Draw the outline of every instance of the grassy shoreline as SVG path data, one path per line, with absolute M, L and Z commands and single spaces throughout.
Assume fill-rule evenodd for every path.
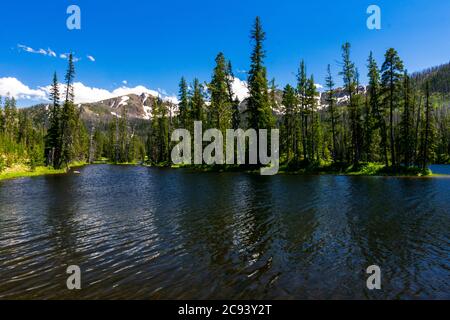
M 441 174 L 433 174 L 430 168 L 424 171 L 418 168 L 412 167 L 408 168 L 402 167 L 395 168 L 387 167 L 385 165 L 373 163 L 362 163 L 356 168 L 352 166 L 327 164 L 325 165 L 313 165 L 300 167 L 290 166 L 285 164 L 281 165 L 277 174 L 286 175 L 322 175 L 345 176 L 387 177 L 427 177 L 450 176 Z M 199 172 L 243 172 L 251 174 L 258 174 L 260 173 L 259 169 L 254 169 L 236 166 L 223 165 L 219 166 L 193 165 L 174 165 L 170 166 L 164 165 L 152 165 L 155 167 L 159 167 L 182 168 Z
M 422 171 L 417 168 L 403 168 L 399 171 L 398 167 L 395 172 L 393 168 L 386 168 L 383 164 L 368 163 L 360 165 L 357 169 L 351 166 L 338 168 L 332 165 L 315 166 L 311 166 L 300 168 L 290 167 L 287 165 L 281 165 L 277 174 L 286 175 L 310 175 L 356 176 L 375 177 L 394 177 L 417 178 L 450 177 L 450 175 L 440 174 L 433 174 L 430 170 Z M 223 166 L 191 165 L 171 165 L 167 163 L 153 164 L 152 165 L 132 162 L 126 163 L 114 163 L 106 160 L 93 162 L 91 165 L 103 164 L 125 166 L 137 166 L 191 170 L 195 172 L 217 172 L 221 173 L 232 172 L 242 172 L 250 174 L 259 174 L 259 169 L 241 167 L 236 165 L 232 166 L 227 165 Z M 0 181 L 28 177 L 33 177 L 47 175 L 64 174 L 72 169 L 82 167 L 89 164 L 85 162 L 75 162 L 69 165 L 69 170 L 63 169 L 56 170 L 52 168 L 41 166 L 37 167 L 33 170 L 24 165 L 16 165 L 0 173 Z
M 77 168 L 84 166 L 88 163 L 85 162 L 74 162 L 69 165 L 69 171 L 65 168 L 61 169 L 55 169 L 50 167 L 40 166 L 36 167 L 33 171 L 30 167 L 22 164 L 18 164 L 11 167 L 0 173 L 0 181 L 5 180 L 17 179 L 19 178 L 34 177 L 46 175 L 51 175 L 64 174 L 71 170 L 70 169 Z

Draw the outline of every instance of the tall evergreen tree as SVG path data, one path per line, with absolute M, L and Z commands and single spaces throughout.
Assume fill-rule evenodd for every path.
M 263 43 L 265 39 L 265 33 L 262 28 L 261 22 L 259 17 L 256 17 L 254 26 L 251 32 L 251 38 L 254 44 L 253 50 L 251 56 L 251 66 L 248 75 L 249 96 L 248 103 L 248 121 L 249 127 L 256 130 L 261 129 L 268 129 L 272 128 L 274 121 L 269 102 L 268 85 L 264 63 L 265 52 L 263 47 Z
M 231 63 L 232 62 L 228 61 L 227 68 L 227 87 L 228 91 L 229 101 L 231 105 L 231 127 L 236 130 L 240 127 L 240 115 L 239 106 L 240 102 L 238 98 L 236 97 L 235 96 L 233 89 L 234 75 Z
M 337 148 L 336 119 L 335 100 L 334 93 L 335 95 L 334 83 L 333 78 L 331 72 L 331 67 L 332 66 L 328 65 L 327 70 L 327 75 L 325 81 L 327 98 L 326 99 L 328 105 L 328 109 L 330 116 L 331 123 L 332 139 L 332 149 L 333 147 L 332 154 L 333 162 L 337 162 Z
M 297 91 L 299 103 L 299 113 L 301 130 L 302 144 L 303 154 L 303 158 L 306 162 L 309 158 L 308 153 L 307 143 L 308 129 L 308 117 L 306 97 L 307 85 L 307 80 L 306 67 L 303 59 L 300 64 L 299 70 L 297 76 Z
M 368 71 L 369 83 L 367 95 L 369 100 L 368 102 L 370 111 L 367 115 L 370 118 L 366 120 L 367 124 L 366 144 L 369 151 L 369 161 L 373 161 L 372 156 L 371 147 L 374 137 L 374 130 L 378 130 L 380 134 L 381 139 L 382 157 L 386 166 L 389 166 L 387 148 L 387 136 L 385 114 L 383 107 L 381 103 L 380 71 L 371 51 L 370 53 L 368 63 Z
M 200 83 L 198 79 L 194 79 L 192 96 L 191 99 L 191 117 L 193 121 L 203 121 L 204 119 L 204 114 L 205 102 L 204 98 L 203 85 L 201 84 Z
M 179 122 L 180 128 L 188 128 L 189 110 L 189 101 L 188 86 L 186 81 L 184 77 L 182 77 L 179 86 Z
M 45 156 L 47 164 L 57 168 L 60 166 L 61 148 L 61 133 L 60 120 L 61 116 L 60 103 L 60 97 L 59 86 L 57 76 L 55 71 L 51 88 L 49 96 L 53 106 L 50 107 L 49 120 L 49 129 L 48 129 L 45 141 Z
M 310 122 L 310 128 L 307 139 L 308 143 L 308 152 L 312 160 L 320 160 L 318 156 L 319 130 L 319 120 L 317 112 L 317 98 L 318 94 L 316 86 L 314 81 L 314 77 L 311 75 L 307 82 L 306 93 L 307 113 L 309 114 Z
M 424 171 L 427 167 L 432 157 L 433 149 L 434 130 L 433 117 L 432 112 L 433 114 L 433 108 L 430 95 L 430 85 L 428 81 L 425 84 L 425 118 L 423 138 L 422 145 L 422 168 Z
M 403 77 L 403 92 L 404 96 L 403 101 L 403 110 L 402 117 L 400 125 L 401 135 L 401 149 L 404 163 L 407 167 L 411 165 L 411 161 L 413 156 L 414 145 L 413 132 L 413 118 L 411 110 L 412 109 L 411 102 L 411 95 L 410 78 L 406 70 Z
M 357 93 L 357 72 L 354 64 L 351 60 L 350 55 L 350 51 L 351 45 L 347 41 L 342 47 L 342 55 L 343 63 L 342 61 L 343 68 L 340 73 L 343 77 L 344 87 L 349 97 L 348 106 L 349 111 L 350 115 L 351 137 L 352 141 L 351 143 L 351 147 L 352 158 L 353 164 L 357 164 L 359 160 L 360 154 L 359 146 L 360 144 L 358 140 L 359 136 L 358 127 L 359 126 L 358 121 L 358 106 L 354 98 Z
M 397 166 L 396 151 L 396 144 L 394 124 L 394 113 L 398 105 L 397 101 L 399 85 L 400 85 L 403 71 L 403 63 L 399 57 L 397 51 L 391 47 L 385 54 L 385 60 L 382 66 L 381 71 L 382 75 L 381 76 L 382 88 L 385 98 L 385 104 L 389 106 L 389 131 L 390 141 L 391 161 L 393 166 Z
M 65 164 L 66 168 L 73 159 L 74 155 L 74 144 L 76 124 L 75 119 L 74 92 L 73 83 L 75 76 L 75 70 L 72 53 L 70 53 L 68 61 L 68 68 L 65 77 L 66 92 L 65 93 L 65 100 L 62 112 L 61 119 L 61 132 L 62 130 L 61 139 L 61 154 L 61 164 Z
M 232 114 L 230 98 L 228 74 L 226 59 L 223 53 L 219 53 L 215 59 L 216 63 L 211 82 L 208 87 L 211 99 L 209 109 L 211 122 L 209 127 L 213 128 L 217 128 L 224 133 L 230 127 Z
M 295 110 L 297 103 L 297 99 L 295 89 L 289 84 L 284 87 L 283 94 L 282 104 L 284 107 L 284 116 L 283 127 L 284 135 L 283 133 L 284 141 L 284 147 L 287 158 L 287 162 L 292 161 L 292 151 L 295 150 L 295 142 L 296 144 L 295 135 Z

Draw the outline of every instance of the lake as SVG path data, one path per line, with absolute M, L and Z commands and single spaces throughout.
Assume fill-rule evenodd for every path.
M 267 177 L 242 173 L 197 173 L 182 169 L 177 170 L 127 166 L 93 165 L 79 169 L 81 173 L 12 180 L 0 182 L 0 299 L 220 299 L 450 299 L 450 178 L 412 178 L 280 175 Z M 79 265 L 82 273 L 82 290 L 69 291 L 66 286 L 66 268 L 70 265 Z M 366 267 L 378 264 L 382 274 L 382 289 L 371 291 L 366 288 Z

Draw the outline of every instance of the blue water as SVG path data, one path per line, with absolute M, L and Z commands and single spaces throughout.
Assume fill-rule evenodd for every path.
M 73 298 L 96 299 L 393 299 L 450 299 L 450 178 L 417 178 L 278 175 L 271 177 L 238 173 L 197 173 L 181 170 L 120 166 L 94 165 L 80 169 L 81 173 L 20 179 L 0 182 L 0 299 L 52 299 Z M 79 265 L 82 271 L 82 291 L 68 291 L 66 285 L 66 267 L 73 264 Z M 380 266 L 382 273 L 382 291 L 369 291 L 366 287 L 366 268 L 373 264 Z

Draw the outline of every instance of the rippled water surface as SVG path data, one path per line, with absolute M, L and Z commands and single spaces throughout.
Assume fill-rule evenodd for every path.
M 182 170 L 97 165 L 83 168 L 79 174 L 30 178 L 0 182 L 0 298 L 34 298 L 179 299 L 183 298 L 284 299 L 379 299 L 394 298 L 429 299 L 450 298 L 450 178 L 423 179 L 327 176 L 281 176 L 267 177 L 237 173 L 194 173 Z M 372 264 L 380 265 L 382 272 L 382 291 L 367 291 L 365 269 Z M 82 269 L 82 291 L 66 290 L 66 267 L 75 264 Z

